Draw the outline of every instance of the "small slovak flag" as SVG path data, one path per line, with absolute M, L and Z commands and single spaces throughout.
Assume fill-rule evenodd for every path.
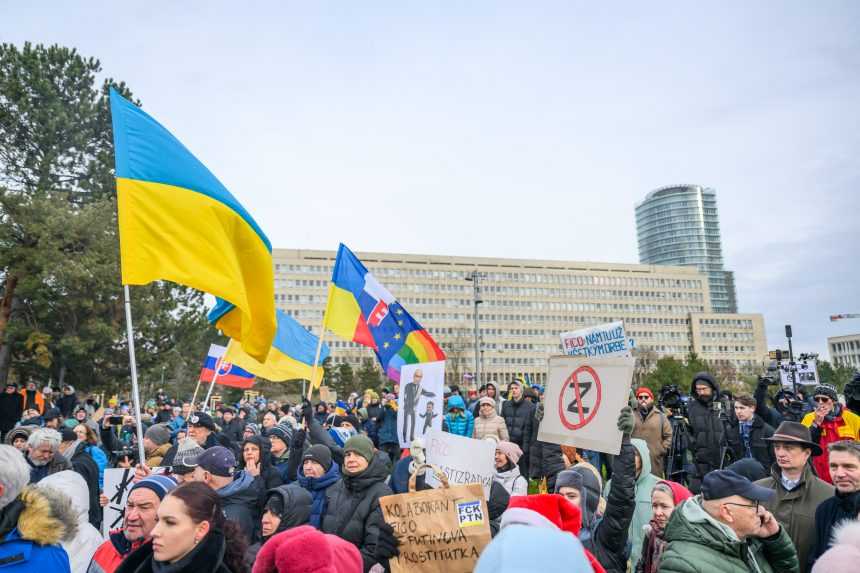
M 223 356 L 226 351 L 226 347 L 214 344 L 211 344 L 200 375 L 200 379 L 201 383 L 211 383 L 214 378 L 216 383 L 221 385 L 243 389 L 249 389 L 253 387 L 255 379 L 254 375 L 235 365 L 222 360 Z M 216 367 L 218 372 L 217 379 L 215 379 Z

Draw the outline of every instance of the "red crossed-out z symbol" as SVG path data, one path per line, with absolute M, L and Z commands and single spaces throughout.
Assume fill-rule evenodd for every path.
M 371 311 L 367 322 L 371 326 L 378 327 L 384 319 L 389 313 L 389 309 L 387 304 L 380 299 Z

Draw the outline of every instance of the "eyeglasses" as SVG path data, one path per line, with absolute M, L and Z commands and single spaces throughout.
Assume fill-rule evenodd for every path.
M 826 396 L 816 396 L 815 398 L 814 396 L 814 401 L 820 403 L 829 403 L 831 400 L 831 398 Z
M 637 397 L 638 400 L 646 400 L 650 399 L 650 396 L 648 395 L 644 395 L 644 394 Z
M 724 505 L 733 505 L 750 508 L 754 508 L 754 510 L 757 514 L 760 503 L 756 500 L 753 505 L 729 502 L 725 502 Z

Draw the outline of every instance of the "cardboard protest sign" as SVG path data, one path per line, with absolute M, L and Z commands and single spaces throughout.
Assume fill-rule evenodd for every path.
M 106 468 L 104 472 L 103 491 L 109 502 L 103 509 L 103 535 L 107 538 L 109 532 L 122 526 L 129 491 L 133 484 L 134 470 L 129 468 Z
M 392 573 L 467 573 L 472 571 L 482 551 L 490 541 L 489 514 L 482 488 L 478 484 L 448 487 L 447 480 L 442 474 L 443 488 L 415 492 L 414 475 L 410 480 L 409 493 L 381 497 L 379 502 L 385 520 L 393 529 L 399 540 L 399 556 L 390 559 L 389 563 Z
M 538 440 L 613 454 L 619 454 L 622 435 L 617 428 L 618 415 L 628 401 L 635 359 L 631 358 L 593 358 L 566 356 L 550 357 L 548 382 L 545 392 L 544 415 L 539 428 Z
M 397 430 L 401 448 L 409 448 L 414 439 L 423 437 L 433 428 L 441 431 L 443 414 L 444 377 L 445 361 L 405 365 L 401 366 L 401 384 L 398 399 Z
M 633 340 L 627 338 L 622 320 L 578 330 L 560 333 L 562 349 L 566 355 L 575 356 L 595 357 L 630 356 L 630 351 L 633 347 Z
M 495 443 L 488 440 L 480 440 L 464 437 L 434 429 L 429 432 L 425 439 L 425 454 L 427 463 L 439 467 L 451 484 L 466 484 L 477 483 L 481 485 L 487 497 L 495 474 Z M 434 474 L 428 472 L 425 482 L 434 487 L 440 485 Z

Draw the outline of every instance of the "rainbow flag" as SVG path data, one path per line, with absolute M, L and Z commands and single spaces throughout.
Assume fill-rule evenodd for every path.
M 340 244 L 333 271 L 324 320 L 325 327 L 342 338 L 373 348 L 385 372 L 392 380 L 399 381 L 401 367 L 405 364 L 410 364 L 445 360 L 445 354 L 423 327 L 402 307 L 385 287 L 381 285 L 354 254 L 345 245 Z
M 219 300 L 208 318 L 227 335 L 239 341 L 248 354 L 261 361 L 266 360 L 276 331 L 273 268 L 270 242 L 251 216 L 207 168 L 168 131 L 149 115 L 111 89 L 110 100 L 114 138 L 122 282 L 129 285 L 141 285 L 157 280 L 171 281 L 212 294 Z

